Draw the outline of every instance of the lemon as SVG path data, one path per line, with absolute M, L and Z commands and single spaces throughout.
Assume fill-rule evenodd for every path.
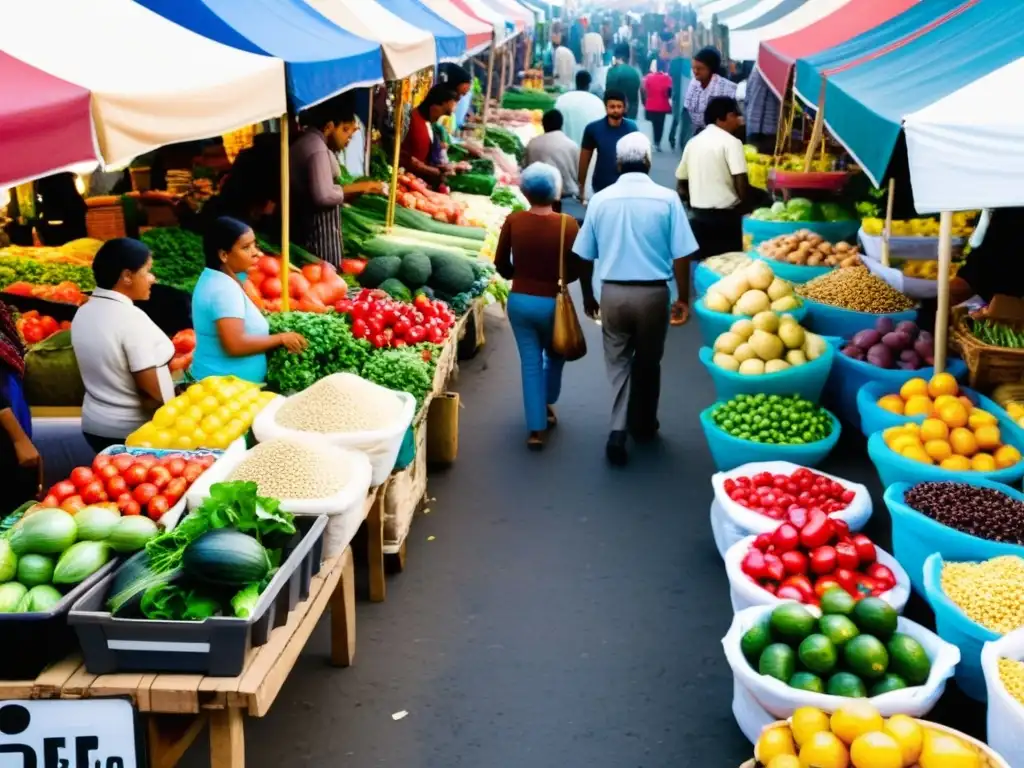
M 849 755 L 845 746 L 835 734 L 830 732 L 819 732 L 812 735 L 800 748 L 799 756 L 801 768 L 847 768 L 849 764 Z
M 1017 448 L 1011 445 L 1004 445 L 995 452 L 994 457 L 998 468 L 1004 468 L 1012 466 L 1021 460 L 1021 453 Z
M 207 395 L 198 404 L 204 414 L 211 414 L 218 410 L 220 406 L 218 399 L 211 395 Z
M 193 403 L 197 403 L 207 396 L 207 392 L 203 385 L 197 383 L 189 386 L 185 393 L 190 401 Z
M 755 748 L 755 757 L 762 763 L 768 764 L 777 756 L 787 755 L 796 756 L 796 748 L 789 727 L 784 725 L 769 727 L 761 733 Z
M 795 743 L 799 746 L 806 742 L 815 733 L 829 731 L 829 716 L 820 709 L 813 707 L 802 707 L 793 712 L 790 722 L 790 726 Z
M 766 766 L 766 768 L 802 768 L 798 757 L 794 755 L 778 755 L 771 760 Z
M 969 414 L 969 420 L 968 424 L 970 428 L 976 430 L 982 426 L 996 426 L 998 422 L 997 418 L 992 414 L 984 410 L 977 408 L 973 408 Z
M 959 390 L 958 384 L 954 376 L 947 372 L 939 373 L 932 377 L 928 384 L 928 393 L 933 399 L 942 395 L 956 395 Z
M 851 744 L 857 736 L 874 731 L 882 730 L 884 722 L 878 710 L 866 701 L 852 701 L 837 710 L 832 716 L 830 721 L 831 731 L 846 744 Z
M 884 396 L 877 401 L 878 407 L 888 411 L 899 415 L 903 415 L 905 411 L 905 404 L 903 399 L 897 395 L 890 394 Z
M 900 747 L 903 758 L 903 764 L 908 766 L 916 763 L 922 750 L 923 740 L 923 728 L 917 721 L 906 715 L 898 714 L 889 718 L 884 727 L 884 732 L 893 737 Z
M 948 442 L 944 439 L 933 439 L 925 443 L 924 448 L 928 456 L 936 462 L 940 462 L 952 456 L 952 450 Z
M 900 745 L 893 737 L 883 732 L 870 732 L 858 736 L 851 745 L 850 752 L 851 763 L 856 768 L 903 768 L 904 764 L 903 755 Z
M 906 401 L 904 411 L 905 415 L 922 415 L 929 416 L 933 413 L 934 405 L 931 399 L 926 395 L 914 395 Z
M 935 418 L 927 418 L 921 425 L 921 439 L 926 442 L 934 440 L 944 440 L 948 438 L 949 432 L 949 428 L 942 420 Z
M 999 427 L 994 425 L 984 424 L 975 429 L 974 435 L 979 449 L 986 451 L 997 449 L 1001 444 L 1001 437 Z
M 173 405 L 167 404 L 158 408 L 153 417 L 152 423 L 155 427 L 162 428 L 168 428 L 173 426 L 178 416 L 178 410 Z
M 953 735 L 928 729 L 924 734 L 922 750 L 918 762 L 920 768 L 983 768 L 984 764 L 977 750 Z
M 194 431 L 197 427 L 197 421 L 187 416 L 184 416 L 179 418 L 175 425 L 176 431 L 180 434 L 188 434 Z
M 928 383 L 922 377 L 915 377 L 905 382 L 900 388 L 899 393 L 902 399 L 906 400 L 915 395 L 928 395 Z

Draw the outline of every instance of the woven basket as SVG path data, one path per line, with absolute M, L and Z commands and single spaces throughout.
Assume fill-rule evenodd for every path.
M 987 390 L 1004 383 L 1016 383 L 1024 379 L 1024 349 L 1013 349 L 989 345 L 981 341 L 968 330 L 968 312 L 962 306 L 954 309 L 953 320 L 952 345 L 967 365 L 969 370 L 969 386 L 974 389 Z M 1015 322 L 1003 321 L 1012 324 L 1019 330 L 1024 327 L 1024 321 Z
M 927 729 L 940 732 L 954 736 L 978 749 L 984 756 L 987 762 L 982 763 L 981 768 L 1011 768 L 1008 763 L 982 742 L 957 730 L 930 721 L 918 720 L 919 723 Z M 756 759 L 751 759 L 742 764 L 739 768 L 764 768 Z M 766 729 L 788 724 L 788 721 L 778 721 L 767 726 Z
M 126 236 L 126 229 L 124 211 L 120 205 L 111 205 L 107 206 L 89 208 L 86 214 L 86 224 L 88 237 L 103 241 Z

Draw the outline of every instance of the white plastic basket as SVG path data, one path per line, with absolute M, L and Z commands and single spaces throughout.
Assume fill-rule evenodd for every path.
M 775 606 L 757 606 L 737 613 L 728 632 L 721 642 L 734 677 L 733 712 L 739 726 L 748 740 L 755 744 L 763 728 L 775 721 L 789 718 L 796 709 L 805 706 L 815 707 L 832 713 L 850 699 L 795 689 L 774 678 L 762 675 L 748 663 L 740 648 L 740 642 L 746 631 L 764 619 Z M 897 630 L 915 639 L 923 646 L 933 664 L 928 679 L 923 685 L 890 692 L 868 699 L 884 717 L 899 713 L 921 718 L 932 710 L 943 694 L 946 682 L 951 677 L 960 658 L 959 649 L 920 625 L 900 616 Z
M 728 471 L 715 473 L 711 479 L 715 497 L 711 511 L 713 532 L 718 531 L 714 537 L 721 556 L 738 540 L 747 536 L 772 532 L 783 522 L 749 510 L 731 499 L 724 487 L 726 480 L 752 476 L 764 472 L 789 475 L 805 467 L 785 461 L 770 461 L 749 463 Z M 811 468 L 816 473 L 839 483 L 856 494 L 848 507 L 832 514 L 831 517 L 845 521 L 853 532 L 859 531 L 867 524 L 873 510 L 870 494 L 865 486 Z M 723 520 L 716 523 L 716 507 Z
M 1024 660 L 1024 626 L 996 640 L 984 644 L 981 656 L 981 662 L 988 695 L 987 732 L 989 746 L 1004 758 L 1010 766 L 1024 766 L 1024 706 L 1010 695 L 1003 684 L 998 672 L 998 658 Z
M 742 571 L 741 564 L 743 559 L 756 537 L 751 536 L 737 542 L 726 552 L 725 563 L 730 589 L 730 595 L 734 613 L 738 613 L 751 607 L 769 605 L 774 606 L 784 601 L 779 599 L 756 584 Z M 897 581 L 895 588 L 881 594 L 880 597 L 891 605 L 898 613 L 902 613 L 910 596 L 911 584 L 908 574 L 892 556 L 876 546 L 876 556 L 877 562 L 891 569 Z
M 256 439 L 261 442 L 276 438 L 290 438 L 300 440 L 311 438 L 321 439 L 335 446 L 362 451 L 369 458 L 372 469 L 372 486 L 380 486 L 388 477 L 394 468 L 404 437 L 415 415 L 416 399 L 409 393 L 394 391 L 361 379 L 364 385 L 374 386 L 400 400 L 403 405 L 401 416 L 393 425 L 381 430 L 337 433 L 310 433 L 283 427 L 276 422 L 276 414 L 289 398 L 279 397 L 269 402 L 255 418 L 252 428 Z M 353 374 L 339 373 L 331 376 L 359 378 Z

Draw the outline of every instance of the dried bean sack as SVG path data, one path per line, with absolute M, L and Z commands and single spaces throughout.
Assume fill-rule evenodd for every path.
M 1024 626 L 997 640 L 985 643 L 981 655 L 981 661 L 988 697 L 987 724 L 988 744 L 1012 766 L 1024 766 L 1024 664 Z

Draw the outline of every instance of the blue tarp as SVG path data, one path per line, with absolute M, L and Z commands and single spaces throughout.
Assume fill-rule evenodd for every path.
M 825 74 L 825 120 L 830 132 L 845 145 L 876 184 L 884 177 L 901 132 L 904 118 L 983 76 L 1024 56 L 1024 4 L 1005 0 L 929 0 L 874 30 L 798 65 L 798 78 L 805 63 L 816 62 L 815 74 L 798 84 L 802 96 L 817 101 L 820 88 L 820 72 Z M 928 6 L 928 14 L 920 13 L 921 6 Z M 846 49 L 845 55 L 837 56 L 838 49 Z
M 433 35 L 436 43 L 436 56 L 438 61 L 459 59 L 465 55 L 467 46 L 465 33 L 447 22 L 428 8 L 415 0 L 376 0 L 379 4 L 406 22 Z
M 300 0 L 152 0 L 135 1 L 173 22 L 215 41 L 240 49 L 281 59 L 286 63 L 286 75 L 289 100 L 296 109 L 305 108 L 351 88 L 383 81 L 382 53 L 379 43 L 364 39 L 338 27 Z M 173 55 L 189 55 L 186 50 Z

